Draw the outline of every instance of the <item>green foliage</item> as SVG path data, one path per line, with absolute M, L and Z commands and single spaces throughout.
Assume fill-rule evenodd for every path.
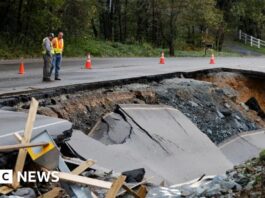
M 259 156 L 260 160 L 265 162 L 265 150 L 264 150 L 260 152 Z
M 249 33 L 253 32 L 254 34 L 261 35 L 265 20 L 264 15 L 265 5 L 265 1 L 255 0 L 240 0 L 236 1 L 226 0 L 145 0 L 100 0 L 16 0 L 0 1 L 0 38 L 5 42 L 0 48 L 0 57 L 8 57 L 13 56 L 8 53 L 12 51 L 14 57 L 22 55 L 36 56 L 40 56 L 40 47 L 42 39 L 50 32 L 64 31 L 66 47 L 66 55 L 80 55 L 90 50 L 94 55 L 101 56 L 109 55 L 118 56 L 122 54 L 128 56 L 150 56 L 158 52 L 152 48 L 167 48 L 170 55 L 181 55 L 176 51 L 195 51 L 199 50 L 207 43 L 215 44 L 217 50 L 221 51 L 227 24 L 236 24 L 235 28 L 239 28 L 243 27 Z
M 234 20 L 230 22 L 252 35 L 257 37 L 261 37 L 262 36 L 262 32 L 264 28 L 265 18 L 265 12 L 264 14 L 265 6 L 265 1 L 259 0 L 241 0 L 234 2 L 231 9 L 231 14 Z
M 106 41 L 106 42 L 89 38 L 84 39 L 78 38 L 80 39 L 75 39 L 68 42 L 70 43 L 66 43 L 67 46 L 65 50 L 65 55 L 68 56 L 84 56 L 89 52 L 94 56 L 104 57 L 108 56 L 115 57 L 126 56 L 130 57 L 137 56 L 159 56 L 162 50 L 153 48 L 152 46 L 146 43 L 139 45 L 131 45 L 123 44 L 118 42 L 114 42 Z

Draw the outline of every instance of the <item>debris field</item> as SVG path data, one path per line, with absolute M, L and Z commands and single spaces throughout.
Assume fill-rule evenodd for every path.
M 9 99 L 3 98 L 0 102 L 0 115 L 3 129 L 0 129 L 0 169 L 13 169 L 14 173 L 21 171 L 32 171 L 49 172 L 55 171 L 59 178 L 59 182 L 17 182 L 15 176 L 12 184 L 0 186 L 0 198 L 23 197 L 33 198 L 38 197 L 162 197 L 264 197 L 264 154 L 259 154 L 265 147 L 265 134 L 263 130 L 265 123 L 264 83 L 261 77 L 256 77 L 237 72 L 214 72 L 196 73 L 158 80 L 142 82 L 137 82 L 105 88 L 77 91 L 73 93 L 64 93 L 57 95 L 44 96 L 35 99 L 28 95 L 18 98 Z M 4 130 L 11 122 L 16 123 L 8 130 Z

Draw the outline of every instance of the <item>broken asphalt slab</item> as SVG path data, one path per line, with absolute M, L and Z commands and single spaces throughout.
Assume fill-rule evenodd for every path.
M 23 112 L 17 112 L 0 110 L 0 144 L 1 146 L 15 144 L 18 142 L 14 134 L 15 133 L 23 134 L 24 133 L 25 123 L 27 118 L 27 114 Z M 39 134 L 45 130 L 47 130 L 50 135 L 55 139 L 59 137 L 65 138 L 66 137 L 70 137 L 72 132 L 72 123 L 66 120 L 55 118 L 45 116 L 37 115 L 35 124 L 33 128 L 33 131 L 32 138 L 36 137 Z
M 261 151 L 265 148 L 265 131 L 263 130 L 258 130 L 258 131 L 242 133 L 231 138 L 219 145 L 219 147 L 224 154 L 234 165 L 238 165 L 245 162 L 246 161 L 258 156 Z
M 209 138 L 198 129 L 189 119 L 176 109 L 166 106 L 138 105 L 120 105 L 115 112 L 104 117 L 101 122 L 97 124 L 88 137 L 80 132 L 74 132 L 69 144 L 75 151 L 85 158 L 96 160 L 98 165 L 107 167 L 117 172 L 121 172 L 138 168 L 145 168 L 147 177 L 155 176 L 155 183 L 159 183 L 163 180 L 170 184 L 178 183 L 200 177 L 204 174 L 222 174 L 228 169 L 232 168 L 232 165 L 215 145 L 211 142 Z M 122 122 L 124 127 L 120 127 Z

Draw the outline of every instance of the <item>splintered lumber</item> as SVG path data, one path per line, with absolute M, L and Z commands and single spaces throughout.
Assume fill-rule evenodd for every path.
M 122 187 L 123 188 L 124 188 L 128 193 L 132 195 L 136 198 L 141 198 L 139 195 L 126 185 L 124 183 Z
M 4 195 L 8 194 L 14 190 L 14 189 L 7 186 L 1 186 L 0 189 L 0 194 Z
M 70 172 L 72 172 L 74 174 L 78 175 L 85 171 L 85 170 L 89 168 L 95 164 L 95 161 L 91 160 L 87 160 L 87 161 L 82 162 L 80 165 Z
M 32 99 L 26 124 L 25 128 L 24 135 L 21 141 L 22 144 L 26 144 L 29 143 L 32 135 L 33 126 L 36 118 L 36 115 L 38 107 L 38 101 L 33 98 Z M 18 172 L 22 172 L 24 167 L 25 161 L 27 154 L 27 150 L 22 148 L 19 151 L 16 163 L 14 170 L 13 177 L 13 183 L 12 185 L 14 189 L 18 188 L 20 184 L 19 183 L 17 178 L 17 174 Z
M 56 187 L 46 193 L 39 196 L 37 197 L 40 198 L 57 198 L 61 197 L 62 192 L 63 194 L 63 189 L 59 187 Z
M 145 186 L 141 185 L 141 186 L 137 192 L 137 195 L 141 198 L 145 198 L 147 194 L 147 190 Z
M 30 143 L 20 144 L 10 145 L 0 146 L 0 152 L 11 151 L 20 149 L 24 148 L 37 147 L 42 146 L 46 146 L 50 143 L 45 142 L 42 142 L 38 143 Z
M 122 175 L 118 177 L 117 180 L 114 181 L 112 185 L 110 190 L 107 193 L 105 197 L 106 198 L 114 198 L 118 195 L 117 194 L 125 182 L 126 178 L 127 177 Z
M 137 188 L 137 187 L 142 185 L 143 184 L 147 183 L 149 181 L 155 177 L 151 177 L 149 178 L 148 178 L 138 183 L 131 187 L 129 188 L 132 189 Z M 125 190 L 123 191 L 122 191 L 116 196 L 120 196 L 126 193 L 128 191 Z
M 14 133 L 14 135 L 17 139 L 20 143 L 22 140 L 22 138 L 20 134 L 18 133 Z
M 76 175 L 72 173 L 58 172 L 58 176 L 60 180 L 76 183 L 83 184 L 85 185 L 97 187 L 106 189 L 110 189 L 113 183 L 100 180 L 90 178 L 82 176 Z

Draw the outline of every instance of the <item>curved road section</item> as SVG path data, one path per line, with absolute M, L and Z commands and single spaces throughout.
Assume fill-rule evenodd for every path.
M 121 172 L 133 169 L 141 168 L 145 168 L 147 177 L 155 176 L 155 182 L 158 183 L 164 180 L 170 184 L 185 182 L 192 179 L 200 177 L 204 174 L 211 175 L 222 174 L 228 169 L 232 168 L 232 164 L 222 153 L 217 146 L 212 143 L 210 139 L 197 128 L 186 116 L 176 109 L 165 106 L 139 105 L 120 105 L 115 112 L 107 115 L 96 126 L 90 134 L 90 138 L 78 132 L 74 133 L 69 143 L 72 148 L 82 156 L 88 159 L 91 158 L 96 160 L 98 165 L 110 168 L 117 172 Z

